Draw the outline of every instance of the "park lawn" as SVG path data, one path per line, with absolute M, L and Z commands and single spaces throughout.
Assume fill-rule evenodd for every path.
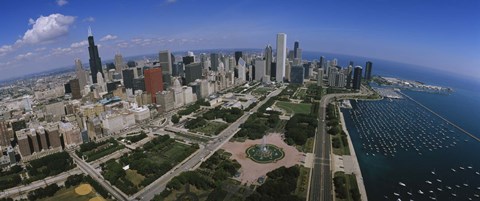
M 311 110 L 312 104 L 304 103 L 293 103 L 280 101 L 276 101 L 276 106 L 284 110 L 289 114 L 296 113 L 306 114 L 310 114 L 311 112 Z
M 254 94 L 261 95 L 259 96 L 264 95 L 269 94 L 267 93 L 271 91 L 271 89 L 269 88 L 263 87 L 259 87 L 255 89 L 255 91 L 254 89 L 252 93 Z
M 334 177 L 341 177 L 345 178 L 346 197 L 346 199 L 340 199 L 340 198 L 336 196 L 335 198 L 336 200 L 345 201 L 352 201 L 356 200 L 353 197 L 352 192 L 356 192 L 357 193 L 359 192 L 358 187 L 358 186 L 355 175 L 351 174 L 344 174 L 346 173 L 339 171 L 341 172 L 335 172 Z
M 190 185 L 189 187 L 190 192 L 195 194 L 199 199 L 200 200 L 206 200 L 206 199 L 211 191 L 213 190 L 211 189 L 207 190 L 203 190 L 197 189 L 194 185 Z M 173 189 L 171 193 L 166 197 L 162 200 L 165 201 L 174 201 L 178 200 L 177 198 L 184 193 L 185 193 L 185 185 L 184 185 L 178 190 Z M 202 199 L 203 198 L 205 199 Z
M 188 145 L 176 142 L 175 141 L 174 146 L 173 146 L 168 150 L 165 152 L 164 157 L 165 155 L 168 159 L 166 160 L 178 160 L 184 152 L 188 150 L 190 148 Z M 178 162 L 180 162 L 179 160 Z
M 302 166 L 300 166 L 300 173 L 297 179 L 297 187 L 295 190 L 295 195 L 305 198 L 307 197 L 308 185 L 309 181 L 309 177 L 310 169 Z
M 126 175 L 125 177 L 136 186 L 138 187 L 145 178 L 146 177 L 136 172 L 138 171 L 130 169 L 129 169 L 127 170 L 126 171 Z
M 345 155 L 350 155 L 350 152 L 348 144 L 345 145 L 343 142 L 342 137 L 340 134 L 338 134 L 331 137 L 333 153 L 340 156 Z M 340 143 L 339 142 L 340 146 L 339 148 L 335 148 L 333 145 L 333 141 L 334 139 L 338 139 Z M 345 138 L 348 136 L 344 136 Z
M 303 150 L 304 153 L 313 153 L 314 139 L 314 137 L 309 137 L 311 138 L 308 138 L 304 146 L 302 147 L 304 147 Z
M 79 195 L 75 193 L 75 188 L 78 186 L 73 186 L 75 187 L 65 188 L 64 187 L 54 194 L 54 196 L 45 198 L 44 199 L 40 199 L 40 201 L 56 201 L 60 200 L 77 201 L 89 201 L 90 199 L 98 196 L 101 197 L 101 196 L 96 194 L 94 190 L 88 194 L 86 195 Z
M 226 128 L 228 127 L 228 124 L 220 122 L 211 121 L 207 121 L 207 124 L 201 127 L 196 128 L 191 130 L 191 131 L 196 132 L 200 132 L 210 136 L 213 135 L 217 135 Z

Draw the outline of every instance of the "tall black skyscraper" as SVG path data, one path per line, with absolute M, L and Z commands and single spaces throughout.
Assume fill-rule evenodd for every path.
M 358 66 L 357 65 L 354 69 L 353 82 L 353 89 L 355 90 L 359 90 L 361 85 L 362 71 L 362 67 Z
M 182 59 L 182 60 L 185 66 L 186 65 L 187 65 L 194 62 L 194 57 L 192 56 L 184 56 Z
M 366 80 L 370 80 L 372 78 L 371 75 L 372 67 L 372 63 L 371 61 L 367 61 L 366 64 L 366 68 L 364 77 Z
M 97 73 L 100 72 L 101 72 L 103 78 L 105 78 L 104 74 L 103 74 L 101 58 L 99 56 L 98 49 L 94 42 L 94 39 L 91 30 L 89 26 L 88 34 L 88 38 L 89 48 L 88 46 L 89 53 L 89 57 L 90 57 L 89 61 L 92 78 L 92 82 L 95 83 L 97 83 Z
M 294 58 L 298 58 L 298 53 L 299 43 L 300 42 L 296 41 L 294 43 Z
M 235 54 L 236 65 L 238 65 L 238 62 L 241 57 L 243 57 L 243 55 L 242 51 L 237 51 L 233 54 Z
M 271 76 L 271 64 L 273 60 L 272 49 L 273 48 L 269 45 L 267 45 L 266 49 L 265 47 L 265 51 L 264 55 L 266 63 L 266 68 L 265 66 L 266 71 L 265 74 Z
M 210 54 L 211 66 L 211 70 L 214 71 L 218 71 L 219 63 L 219 59 L 220 57 L 218 53 L 212 53 Z
M 126 69 L 122 71 L 123 75 L 123 83 L 125 87 L 125 88 L 129 89 L 133 89 L 134 87 L 134 69 Z

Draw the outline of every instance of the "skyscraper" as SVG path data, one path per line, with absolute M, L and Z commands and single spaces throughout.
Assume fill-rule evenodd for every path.
M 266 67 L 266 61 L 260 58 L 259 59 L 255 59 L 255 80 L 257 80 L 261 81 L 265 75 Z
M 79 80 L 80 79 L 73 79 L 69 81 L 71 91 L 72 99 L 78 99 L 82 98 L 81 90 L 84 88 L 80 87 Z
M 122 55 L 118 53 L 116 54 L 115 55 L 114 63 L 115 67 L 115 71 L 118 73 L 121 73 L 123 68 L 125 67 L 125 66 Z
M 166 51 L 160 51 L 159 54 L 159 61 L 160 65 L 162 68 L 162 72 L 165 74 L 172 74 L 172 64 L 173 66 L 172 58 L 171 54 L 169 50 L 164 50 Z
M 80 87 L 83 88 L 87 85 L 87 79 L 85 71 L 83 68 L 82 64 L 80 59 L 76 58 L 78 59 L 75 59 L 75 66 L 76 66 L 75 70 L 77 78 L 79 81 Z
M 133 91 L 140 90 L 145 91 L 145 83 L 144 76 L 140 76 L 136 78 L 134 78 L 133 83 Z
M 295 41 L 294 44 L 294 58 L 298 58 L 298 53 L 299 45 L 299 41 Z
M 185 56 L 181 59 L 183 59 L 183 64 L 186 65 L 193 63 L 195 59 L 194 56 Z
M 211 70 L 214 71 L 218 71 L 219 63 L 219 54 L 217 53 L 212 53 L 210 54 L 211 66 Z
M 162 68 L 158 67 L 154 67 L 156 68 L 150 68 L 145 70 L 144 73 L 145 79 L 144 77 L 145 82 L 145 86 L 146 92 L 150 94 L 152 99 L 152 103 L 156 103 L 156 93 L 159 92 L 163 91 L 163 89 Z
M 347 82 L 347 83 L 346 87 L 349 88 L 353 87 L 352 86 L 352 80 L 353 66 L 351 65 L 350 64 L 346 70 Z
M 277 66 L 276 73 L 276 81 L 278 82 L 282 82 L 285 75 L 286 57 L 286 45 L 287 35 L 284 33 L 278 33 L 277 36 L 277 45 L 276 68 Z
M 365 76 L 364 76 L 366 80 L 370 80 L 372 77 L 371 78 L 372 67 L 372 63 L 371 61 L 367 61 L 366 64 Z
M 89 45 L 88 49 L 89 51 L 89 55 L 90 59 L 89 59 L 91 75 L 92 77 L 92 81 L 93 83 L 97 83 L 97 74 L 99 71 L 104 79 L 104 74 L 103 74 L 101 58 L 99 57 L 98 48 L 95 44 L 91 29 L 89 26 L 88 35 L 88 41 Z
M 265 57 L 266 66 L 266 70 L 265 74 L 270 76 L 271 74 L 271 64 L 273 60 L 272 51 L 272 47 L 269 45 L 267 45 L 265 49 L 264 57 Z
M 8 122 L 7 122 L 2 119 L 0 119 L 0 146 L 5 147 L 6 147 L 11 145 L 10 140 L 10 136 L 8 126 Z
M 238 65 L 239 59 L 243 57 L 243 55 L 242 51 L 237 51 L 234 53 L 235 57 L 236 65 Z
M 238 73 L 238 77 L 241 83 L 242 82 L 246 81 L 246 62 L 242 59 L 244 58 L 239 58 L 238 65 L 237 64 Z
M 291 78 L 290 82 L 292 83 L 299 84 L 303 84 L 304 80 L 304 75 L 305 71 L 303 66 L 293 66 L 291 69 Z
M 359 90 L 361 85 L 362 72 L 362 68 L 361 66 L 357 66 L 354 68 L 353 83 L 353 89 L 355 90 Z
M 126 89 L 133 89 L 134 72 L 134 69 L 126 69 L 122 71 L 123 77 L 123 83 Z
M 192 63 L 185 66 L 185 78 L 186 84 L 193 82 L 197 79 L 201 79 L 202 77 L 202 69 L 200 63 Z

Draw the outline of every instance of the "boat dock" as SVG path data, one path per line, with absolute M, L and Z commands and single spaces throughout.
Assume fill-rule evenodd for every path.
M 472 138 L 480 142 L 480 138 L 470 133 L 459 126 L 453 123 L 448 120 L 430 109 L 424 105 L 412 98 L 405 94 L 400 91 L 397 93 L 399 93 L 406 97 L 414 102 L 427 110 L 433 114 L 440 118 L 446 122 L 464 133 L 468 135 Z

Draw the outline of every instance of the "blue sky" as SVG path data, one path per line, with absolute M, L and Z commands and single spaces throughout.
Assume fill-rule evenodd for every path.
M 129 56 L 157 52 L 164 49 L 176 50 L 187 50 L 225 48 L 262 48 L 267 44 L 275 45 L 275 35 L 279 32 L 286 32 L 288 48 L 293 48 L 293 40 L 299 40 L 301 46 L 304 50 L 370 57 L 420 65 L 465 75 L 480 79 L 480 1 L 474 0 L 404 0 L 400 1 L 380 0 L 322 0 L 273 1 L 243 0 L 228 1 L 222 0 L 139 0 L 1 0 L 0 5 L 2 9 L 0 21 L 0 71 L 0 80 L 33 72 L 37 72 L 74 64 L 74 58 L 79 58 L 88 65 L 88 52 L 86 44 L 87 28 L 91 26 L 103 60 L 111 59 L 116 52 Z

